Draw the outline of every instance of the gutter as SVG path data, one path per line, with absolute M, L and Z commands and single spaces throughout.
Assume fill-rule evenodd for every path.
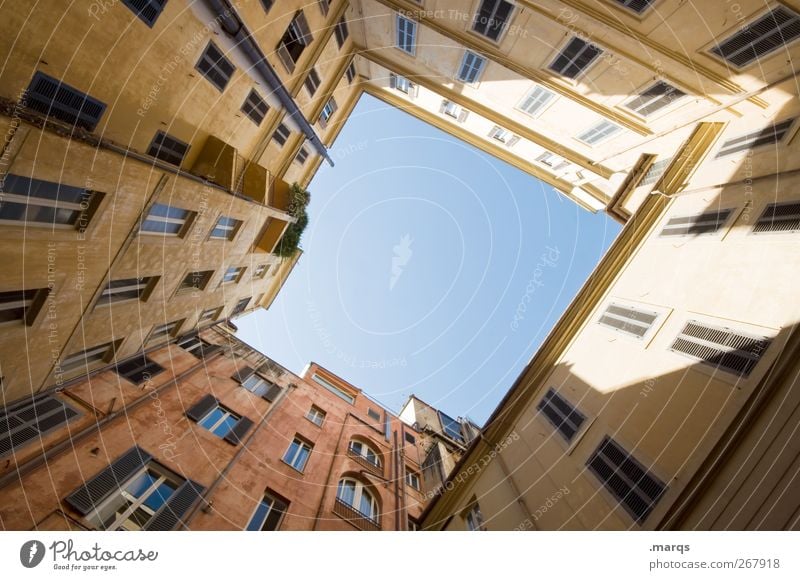
M 222 29 L 230 36 L 253 63 L 253 68 L 262 78 L 292 119 L 298 126 L 317 152 L 333 167 L 334 163 L 329 155 L 327 149 L 290 94 L 274 70 L 229 0 L 206 0 L 206 3 L 216 15 Z

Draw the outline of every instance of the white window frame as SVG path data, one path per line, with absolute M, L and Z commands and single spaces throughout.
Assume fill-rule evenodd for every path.
M 261 505 L 269 501 L 268 509 L 265 513 L 261 521 L 258 525 L 258 531 L 265 531 L 263 528 L 272 512 L 275 510 L 275 505 L 278 503 L 283 503 L 283 501 L 278 499 L 271 493 L 265 492 L 261 499 L 254 509 L 245 527 L 245 531 L 250 528 L 257 513 Z M 275 526 L 275 531 L 279 530 L 287 512 L 283 511 Z
M 529 90 L 518 104 L 516 108 L 530 117 L 537 118 L 545 111 L 548 106 L 554 102 L 555 98 L 555 93 L 539 85 L 535 85 Z
M 311 454 L 313 451 L 313 446 L 308 442 L 296 436 L 295 436 L 283 456 L 282 461 L 297 471 L 303 473 L 308 464 Z M 295 465 L 302 449 L 306 449 L 307 453 L 303 462 L 299 467 Z M 298 445 L 293 456 L 289 459 L 289 454 L 292 449 L 292 447 L 296 442 Z
M 349 450 L 358 455 L 366 461 L 378 468 L 382 468 L 382 462 L 379 454 L 375 449 L 365 442 L 358 440 L 351 440 L 348 446 Z M 374 458 L 374 460 L 369 457 L 370 453 Z
M 413 489 L 417 491 L 421 491 L 420 475 L 406 467 L 406 484 Z
M 496 125 L 489 131 L 488 137 L 495 141 L 505 144 L 511 139 L 511 132 L 506 129 Z
M 364 483 L 357 479 L 350 477 L 343 477 L 338 481 L 337 488 L 336 499 L 358 512 L 372 521 L 378 524 L 380 517 L 380 507 L 377 499 Z M 344 499 L 341 492 L 345 483 L 350 483 L 354 484 L 353 497 L 352 504 Z M 364 495 L 368 496 L 372 514 L 361 512 L 361 502 Z
M 235 423 L 228 432 L 221 434 L 214 433 L 214 430 L 231 417 L 236 419 L 237 423 L 242 419 L 242 416 L 217 403 L 200 419 L 196 422 L 199 426 L 215 436 L 223 439 L 236 427 Z M 210 426 L 206 426 L 202 424 L 209 416 L 217 410 L 222 410 L 222 415 L 218 420 Z
M 464 516 L 465 523 L 468 531 L 486 531 L 485 524 L 485 520 L 478 504 L 474 503 L 472 505 Z
M 221 285 L 235 284 L 239 282 L 245 273 L 246 267 L 242 266 L 238 267 L 236 266 L 232 266 L 227 268 L 222 278 Z M 233 274 L 233 277 L 230 275 Z
M 209 235 L 209 239 L 216 239 L 229 241 L 233 241 L 242 225 L 244 221 L 228 216 L 220 215 L 216 221 Z M 231 225 L 221 225 L 221 220 L 233 220 L 235 223 Z M 218 229 L 227 233 L 224 235 L 214 234 Z
M 316 373 L 312 377 L 313 380 L 327 390 L 335 395 L 353 405 L 355 402 L 355 396 L 352 395 L 334 385 Z
M 471 50 L 465 50 L 459 65 L 456 75 L 456 79 L 461 82 L 471 86 L 475 86 L 479 85 L 482 75 L 487 63 L 487 59 Z M 472 59 L 472 64 L 467 64 L 468 59 Z M 470 73 L 472 73 L 473 79 L 469 80 Z M 468 75 L 462 75 L 465 71 Z M 474 65 L 477 61 L 478 65 Z
M 321 428 L 326 418 L 326 412 L 314 405 L 312 405 L 307 412 L 306 417 L 311 422 Z
M 417 26 L 417 22 L 398 13 L 396 16 L 396 42 L 395 47 L 409 55 L 415 56 L 416 52 Z M 404 21 L 405 23 L 401 28 L 401 25 Z
M 506 3 L 511 5 L 511 9 L 498 34 L 496 39 L 493 39 L 482 32 L 475 30 L 476 22 L 479 19 L 482 3 L 488 0 L 480 0 L 476 8 L 475 14 L 469 28 L 470 32 L 479 36 L 489 42 L 500 44 L 504 37 L 510 27 L 510 23 L 515 15 L 516 9 L 516 5 L 514 1 L 510 0 L 502 0 Z M 501 0 L 495 0 L 496 1 L 490 20 L 492 20 L 496 14 L 501 3 Z

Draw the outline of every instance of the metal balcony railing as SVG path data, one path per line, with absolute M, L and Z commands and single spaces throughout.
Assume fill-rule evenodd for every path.
M 379 523 L 338 498 L 336 498 L 333 509 L 333 512 L 362 530 L 373 531 L 378 531 L 382 528 Z
M 382 475 L 383 472 L 382 467 L 373 463 L 366 458 L 360 454 L 354 451 L 350 448 L 348 448 L 348 456 L 356 461 L 356 462 L 377 474 Z

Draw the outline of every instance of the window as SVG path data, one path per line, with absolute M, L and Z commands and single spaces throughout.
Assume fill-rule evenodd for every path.
M 355 79 L 357 74 L 354 62 L 351 62 L 348 66 L 346 70 L 346 77 L 348 81 L 348 83 L 352 83 Z
M 338 105 L 332 96 L 327 102 L 323 108 L 320 115 L 320 120 L 324 127 L 338 108 Z
M 247 531 L 275 531 L 279 529 L 282 519 L 288 508 L 289 504 L 288 500 L 281 498 L 272 492 L 267 490 L 255 510 L 246 528 Z
M 555 94 L 539 86 L 534 86 L 528 93 L 517 108 L 530 115 L 534 116 L 540 112 L 554 97 Z
M 754 22 L 741 27 L 737 33 L 713 47 L 710 51 L 727 62 L 737 67 L 744 67 L 771 53 L 784 47 L 794 40 L 800 37 L 800 15 L 784 6 L 778 6 Z
M 344 15 L 337 23 L 334 30 L 334 33 L 338 48 L 341 49 L 343 46 L 349 35 L 347 23 L 344 17 Z
M 258 374 L 254 369 L 244 366 L 237 370 L 232 378 L 240 383 L 242 387 L 269 402 L 273 402 L 281 392 L 281 388 L 271 381 L 266 379 Z
M 670 105 L 674 102 L 685 96 L 683 92 L 663 81 L 658 81 L 639 95 L 625 102 L 624 106 L 629 109 L 638 114 L 646 117 Z
M 590 66 L 603 51 L 594 45 L 587 42 L 577 37 L 573 37 L 566 46 L 549 66 L 549 69 L 569 79 L 575 79 Z
M 252 297 L 247 297 L 238 301 L 231 312 L 231 317 L 235 316 L 245 311 Z
M 298 471 L 303 472 L 307 463 L 309 457 L 313 447 L 308 443 L 296 437 L 295 437 L 286 452 L 283 458 L 283 461 Z
M 200 313 L 197 324 L 200 325 L 209 322 L 216 321 L 221 313 L 222 307 L 213 308 L 204 310 Z
M 461 430 L 461 425 L 459 422 L 440 411 L 437 412 L 445 435 L 461 443 L 464 442 Z
M 300 10 L 295 15 L 278 44 L 277 49 L 278 55 L 282 62 L 289 72 L 293 72 L 296 64 L 307 46 L 313 41 L 313 38 L 302 10 Z
M 781 141 L 789 131 L 795 119 L 788 119 L 781 122 L 756 132 L 751 133 L 725 141 L 718 152 L 715 158 L 719 158 L 765 145 L 777 143 Z
M 555 172 L 563 170 L 571 166 L 572 164 L 559 155 L 545 151 L 536 158 L 536 161 L 546 166 Z
M 70 355 L 62 359 L 57 369 L 64 373 L 70 372 L 77 369 L 83 369 L 86 373 L 94 363 L 101 362 L 108 362 L 114 354 L 115 347 L 115 343 L 111 342 L 92 347 Z
M 309 156 L 309 150 L 305 147 L 301 147 L 295 157 L 296 162 L 301 165 L 305 164 Z
M 329 11 L 330 5 L 330 0 L 318 0 L 318 3 L 321 11 L 323 15 L 327 15 Z
M 4 456 L 11 451 L 19 448 L 31 441 L 39 439 L 46 433 L 64 424 L 80 414 L 77 411 L 60 400 L 48 395 L 49 396 L 32 398 L 20 404 L 0 409 L 0 456 Z
M 460 111 L 459 105 L 448 100 L 443 100 L 440 110 L 441 113 L 449 116 L 455 119 L 458 119 Z
M 360 481 L 352 478 L 343 478 L 338 482 L 337 495 L 337 501 L 342 503 L 354 510 L 361 516 L 375 523 L 379 522 L 379 510 L 378 503 L 371 491 Z
M 673 157 L 669 157 L 657 161 L 650 166 L 647 171 L 636 187 L 640 187 L 654 184 L 658 181 L 672 161 Z
M 313 380 L 327 390 L 332 393 L 351 404 L 354 404 L 355 400 L 355 397 L 334 385 L 322 377 L 315 373 L 312 377 Z
M 604 486 L 634 518 L 638 523 L 642 523 L 650 513 L 658 500 L 666 489 L 666 485 L 653 476 L 650 472 L 624 449 L 607 435 L 587 463 L 588 468 L 601 482 Z
M 416 22 L 399 14 L 398 13 L 396 23 L 396 47 L 413 56 L 415 54 L 416 36 L 417 27 Z
M 27 325 L 31 325 L 40 311 L 45 301 L 48 294 L 48 288 L 35 289 L 8 291 L 0 292 L 0 325 L 13 324 L 21 322 Z
M 270 9 L 271 9 L 274 3 L 274 0 L 261 0 L 262 8 L 263 6 L 264 11 L 268 13 Z
M 478 504 L 474 503 L 467 512 L 465 516 L 465 521 L 468 531 L 486 531 L 484 517 Z
M 563 397 L 551 387 L 537 405 L 537 409 L 552 423 L 567 442 L 571 442 L 585 421 L 585 416 L 575 408 Z
M 218 90 L 223 91 L 232 77 L 235 68 L 231 62 L 227 59 L 213 42 L 209 42 L 208 46 L 195 66 Z
M 212 269 L 207 271 L 193 271 L 188 273 L 181 282 L 177 290 L 177 293 L 185 293 L 204 290 L 208 284 L 213 274 Z
M 157 203 L 151 207 L 140 228 L 141 232 L 181 237 L 186 234 L 196 215 L 195 212 L 165 204 Z
M 605 141 L 620 131 L 622 127 L 605 120 L 598 123 L 578 136 L 578 139 L 589 145 L 593 146 Z
M 245 271 L 245 267 L 228 267 L 223 277 L 221 284 L 235 283 L 239 281 L 243 275 Z
M 243 222 L 227 216 L 221 216 L 217 221 L 210 235 L 210 238 L 215 239 L 224 239 L 230 241 L 234 239 Z
M 275 131 L 272 136 L 273 141 L 274 140 L 281 146 L 285 145 L 291 134 L 290 130 L 282 123 L 280 123 Z
M 406 432 L 404 436 L 406 443 L 408 443 L 412 445 L 416 445 L 416 440 L 414 436 L 410 433 Z
M 348 449 L 352 454 L 368 462 L 372 467 L 381 467 L 381 461 L 378 453 L 371 447 L 365 443 L 355 440 L 350 442 Z
M 147 291 L 157 282 L 158 277 L 144 277 L 140 278 L 121 279 L 109 281 L 102 293 L 96 305 L 103 306 L 130 300 L 145 300 Z
M 162 340 L 162 339 L 174 337 L 183 321 L 184 320 L 177 320 L 161 325 L 155 326 L 151 332 L 147 340 L 147 344 L 153 344 Z
M 402 92 L 410 95 L 414 86 L 407 78 L 399 75 L 390 74 L 390 87 L 398 90 Z
M 636 307 L 612 303 L 606 309 L 600 317 L 597 323 L 611 328 L 626 335 L 639 339 L 643 338 L 652 327 L 658 317 L 658 313 L 653 311 L 643 309 Z
M 177 345 L 188 352 L 191 352 L 196 358 L 204 358 L 217 351 L 221 348 L 216 345 L 211 345 L 203 341 L 195 335 L 188 335 L 178 340 Z
M 411 468 L 406 467 L 406 484 L 410 487 L 418 491 L 420 490 L 420 479 L 419 474 L 410 469 Z
M 253 279 L 260 279 L 264 277 L 269 269 L 269 264 L 259 264 L 255 269 L 253 275 Z
M 460 65 L 458 75 L 458 79 L 463 82 L 471 84 L 475 83 L 478 81 L 486 63 L 486 59 L 468 50 L 465 52 Z
M 137 385 L 149 380 L 154 376 L 166 370 L 161 365 L 149 359 L 143 354 L 139 354 L 121 363 L 116 363 L 116 373 Z
M 641 14 L 649 8 L 655 0 L 614 0 L 619 4 L 628 9 L 638 14 Z
M 781 203 L 769 204 L 758 219 L 753 230 L 754 233 L 780 232 L 795 232 L 800 231 L 800 203 L 796 202 L 789 202 L 787 203 Z
M 189 149 L 189 145 L 173 137 L 162 131 L 158 131 L 154 137 L 148 150 L 148 155 L 179 167 Z
M 443 483 L 445 475 L 441 451 L 438 443 L 435 443 L 428 451 L 423 462 L 422 467 L 423 476 L 426 483 L 426 491 L 433 492 Z
M 420 524 L 415 520 L 409 516 L 408 520 L 407 531 L 419 531 L 420 529 Z
M 252 421 L 235 413 L 226 407 L 222 406 L 213 395 L 205 395 L 193 406 L 186 413 L 187 417 L 194 421 L 201 427 L 209 431 L 218 437 L 223 439 L 227 442 L 235 445 L 241 441 L 243 436 L 253 425 Z
M 55 78 L 40 72 L 36 72 L 33 77 L 25 94 L 25 107 L 45 115 L 49 118 L 56 119 L 88 131 L 93 131 L 99 122 L 106 108 L 105 104 Z
M 321 83 L 321 80 L 315 68 L 311 68 L 304 82 L 304 86 L 305 86 L 310 96 L 313 96 L 316 92 Z
M 163 10 L 167 0 L 122 0 L 123 4 L 127 6 L 139 19 L 146 23 L 149 27 L 153 27 L 158 17 Z
M 312 406 L 306 414 L 306 418 L 318 426 L 322 426 L 326 415 L 326 413 L 316 406 Z
M 729 328 L 712 326 L 691 319 L 686 325 L 670 347 L 672 351 L 684 354 L 708 364 L 718 369 L 743 377 L 748 377 L 772 342 L 769 338 L 748 335 Z
M 509 140 L 511 135 L 509 131 L 498 126 L 494 126 L 490 132 L 489 137 L 500 142 L 505 144 Z
M 493 41 L 497 42 L 500 38 L 507 24 L 510 20 L 514 8 L 513 4 L 504 0 L 482 0 L 480 7 L 477 12 L 473 21 L 472 28 L 473 31 L 484 36 Z
M 135 530 L 167 531 L 177 528 L 183 517 L 199 498 L 204 488 L 195 482 L 179 477 L 155 461 L 149 453 L 138 447 L 133 447 L 64 499 L 72 508 L 87 518 L 92 525 L 99 530 Z
M 242 112 L 258 126 L 259 126 L 265 117 L 269 109 L 268 105 L 255 89 L 252 89 L 245 100 L 241 108 Z
M 2 201 L 0 205 L 0 223 L 14 225 L 45 225 L 53 227 L 73 227 L 83 232 L 86 228 L 93 212 L 102 197 L 101 194 L 78 187 L 11 174 L 7 174 L 3 183 Z
M 732 212 L 731 208 L 725 210 L 706 212 L 698 215 L 675 217 L 669 219 L 667 223 L 660 233 L 659 237 L 668 237 L 692 235 L 711 234 L 718 232 L 726 223 Z
M 368 417 L 375 421 L 379 421 L 381 420 L 381 416 L 379 412 L 371 408 L 368 409 Z

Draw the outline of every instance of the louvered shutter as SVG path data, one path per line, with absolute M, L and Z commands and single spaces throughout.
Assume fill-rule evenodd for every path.
M 218 400 L 213 395 L 207 394 L 202 397 L 197 403 L 187 410 L 186 414 L 188 418 L 196 422 L 200 421 L 214 406 L 218 404 Z
M 295 68 L 295 64 L 284 42 L 280 42 L 277 48 L 277 52 L 280 59 L 283 64 L 289 73 L 294 72 Z
M 296 18 L 296 23 L 302 35 L 302 39 L 306 46 L 310 45 L 313 41 L 313 37 L 311 33 L 306 19 L 302 10 L 297 13 Z
M 235 371 L 232 378 L 241 384 L 245 382 L 250 376 L 254 374 L 255 370 L 250 367 L 245 365 Z
M 517 143 L 520 139 L 518 136 L 514 135 L 509 140 L 506 145 L 508 146 L 506 147 L 511 147 Z
M 172 496 L 159 510 L 146 525 L 144 529 L 148 531 L 170 531 L 175 529 L 182 522 L 182 518 L 200 497 L 205 488 L 194 481 L 188 480 L 179 487 Z
M 396 89 L 397 85 L 397 79 L 396 75 L 392 74 L 390 74 L 390 88 L 395 89 Z
M 277 398 L 281 391 L 280 387 L 274 384 L 272 384 L 267 391 L 262 397 L 265 401 L 272 402 Z
M 90 512 L 111 493 L 117 489 L 141 469 L 148 462 L 152 459 L 151 455 L 136 445 L 96 475 L 84 485 L 80 487 L 65 498 L 66 502 L 82 515 L 86 515 Z
M 335 100 L 336 99 L 330 98 L 328 102 L 330 106 L 331 110 L 331 114 L 335 113 L 338 109 L 338 105 Z
M 25 102 L 28 108 L 49 116 L 85 129 L 92 132 L 100 120 L 106 108 L 105 104 L 60 81 L 41 72 L 36 72 L 28 88 Z
M 458 122 L 463 122 L 467 119 L 469 112 L 465 109 L 462 108 L 461 112 L 459 114 L 458 118 Z
M 204 342 L 201 348 L 201 357 L 205 359 L 210 357 L 223 348 L 218 345 L 206 345 Z
M 239 444 L 244 436 L 254 424 L 248 417 L 242 417 L 224 438 L 225 441 L 234 445 Z
M 444 114 L 445 113 L 448 102 L 447 100 L 443 100 L 440 105 L 439 113 L 442 114 Z

